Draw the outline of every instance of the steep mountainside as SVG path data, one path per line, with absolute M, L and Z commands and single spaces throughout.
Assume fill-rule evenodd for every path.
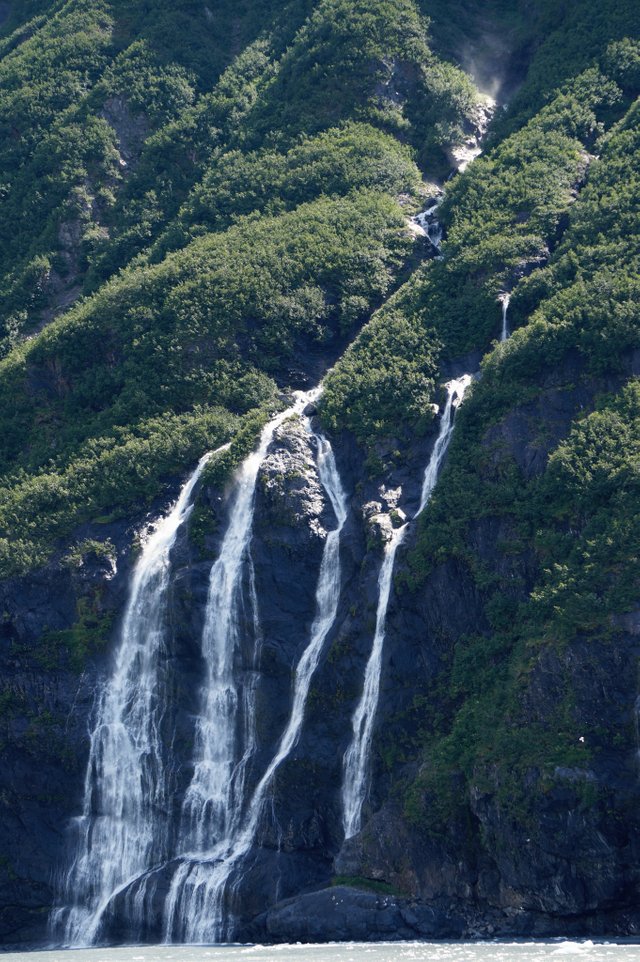
M 0 937 L 2 945 L 239 938 L 277 941 L 586 933 L 636 935 L 640 929 L 639 769 L 640 539 L 640 10 L 634 1 L 468 0 L 210 0 L 33 0 L 0 4 Z

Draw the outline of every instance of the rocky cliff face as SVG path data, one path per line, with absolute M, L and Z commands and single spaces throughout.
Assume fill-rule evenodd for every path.
M 112 628 L 124 606 L 129 570 L 126 547 L 131 534 L 123 525 L 109 534 L 120 547 L 117 569 L 112 561 L 88 555 L 79 568 L 65 564 L 60 558 L 28 578 L 4 582 L 0 591 L 2 615 L 0 659 L 2 683 L 2 736 L 0 762 L 3 813 L 0 843 L 2 847 L 0 937 L 4 943 L 45 940 L 48 914 L 53 903 L 55 875 L 68 856 L 67 820 L 79 811 L 88 747 L 88 726 L 96 689 L 108 671 Z M 92 657 L 87 661 L 83 640 L 92 639 Z
M 342 762 L 372 640 L 381 550 L 396 511 L 414 512 L 432 436 L 383 481 L 368 481 L 357 446 L 345 436 L 334 446 L 351 507 L 342 542 L 343 586 L 338 614 L 312 685 L 301 739 L 274 779 L 252 856 L 244 865 L 230 906 L 239 921 L 239 937 L 278 940 L 443 937 L 501 934 L 634 933 L 639 923 L 637 676 L 640 630 L 634 613 L 618 618 L 615 642 L 578 639 L 561 650 L 543 650 L 534 657 L 520 697 L 523 718 L 532 725 L 553 725 L 558 702 L 571 691 L 571 720 L 576 740 L 594 742 L 590 765 L 558 765 L 547 782 L 533 769 L 522 785 L 500 785 L 500 772 L 463 787 L 452 819 L 436 828 L 407 812 L 406 792 L 416 775 L 415 733 L 425 701 L 435 711 L 460 638 L 489 629 L 483 592 L 465 564 L 450 560 L 434 569 L 419 593 L 400 587 L 391 598 L 373 751 L 374 773 L 361 834 L 343 844 L 340 805 Z M 33 576 L 2 586 L 3 789 L 2 940 L 9 943 L 44 942 L 55 876 L 69 858 L 67 824 L 80 807 L 94 693 L 107 675 L 131 572 L 133 529 L 123 524 L 106 526 L 113 554 L 60 558 Z M 249 780 L 254 786 L 273 754 L 290 710 L 292 671 L 308 640 L 323 542 L 334 521 L 317 473 L 313 437 L 293 418 L 277 431 L 259 475 L 252 546 L 261 635 L 256 708 L 257 746 Z M 170 612 L 176 697 L 171 719 L 176 751 L 187 759 L 202 670 L 199 643 L 209 572 L 224 530 L 229 491 L 204 486 L 197 497 L 206 517 L 205 532 L 186 529 L 174 547 Z M 516 406 L 486 434 L 483 444 L 509 450 L 525 480 L 543 471 L 550 451 L 567 435 L 577 411 L 593 406 L 595 393 L 615 384 L 569 385 L 566 370 L 562 377 L 551 375 L 537 400 Z M 530 552 L 504 554 L 510 533 L 504 519 L 485 517 L 469 531 L 469 550 L 500 579 L 506 591 L 526 596 L 535 582 L 536 562 Z M 114 912 L 108 935 L 115 940 L 132 936 Z M 189 777 L 187 763 L 177 781 L 176 812 Z M 73 653 L 77 626 L 92 649 Z M 396 569 L 401 574 L 413 541 L 411 533 Z M 151 915 L 147 938 L 160 938 Z M 79 532 L 84 538 L 96 536 L 96 527 Z
M 632 614 L 618 619 L 615 643 L 578 639 L 561 650 L 544 650 L 534 657 L 522 694 L 522 716 L 532 725 L 553 724 L 558 701 L 572 691 L 571 720 L 577 740 L 600 741 L 589 765 L 556 765 L 552 779 L 542 783 L 534 769 L 518 787 L 500 785 L 500 773 L 463 787 L 451 820 L 437 827 L 410 814 L 405 794 L 416 775 L 415 731 L 424 701 L 436 706 L 459 639 L 488 629 L 484 594 L 464 564 L 449 561 L 434 569 L 419 593 L 401 588 L 392 595 L 373 748 L 374 774 L 361 833 L 343 844 L 340 805 L 342 762 L 372 640 L 381 550 L 394 510 L 414 510 L 432 437 L 381 483 L 368 481 L 356 446 L 345 436 L 335 448 L 351 508 L 342 543 L 343 585 L 339 611 L 312 686 L 301 740 L 274 778 L 252 855 L 243 866 L 229 907 L 239 921 L 239 937 L 275 940 L 448 937 L 500 934 L 634 933 L 637 925 L 638 854 L 636 805 L 638 786 L 637 694 L 638 618 Z M 3 597 L 3 766 L 4 900 L 3 929 L 4 942 L 38 942 L 46 939 L 46 918 L 53 899 L 52 879 L 68 858 L 67 820 L 79 811 L 94 691 L 107 675 L 132 564 L 132 528 L 113 525 L 107 529 L 114 555 L 60 559 L 32 577 L 5 586 Z M 273 754 L 290 710 L 292 671 L 308 639 L 323 541 L 334 521 L 317 473 L 313 439 L 294 418 L 278 429 L 259 474 L 252 553 L 261 632 L 256 711 L 257 745 L 248 782 L 254 786 Z M 210 566 L 224 529 L 229 492 L 205 486 L 197 496 L 208 517 L 205 533 L 185 530 L 174 547 L 170 618 L 174 630 L 172 656 L 176 695 L 171 722 L 177 752 L 187 758 L 202 669 L 199 643 Z M 516 406 L 485 436 L 484 444 L 506 446 L 526 479 L 543 470 L 548 454 L 567 433 L 574 417 L 604 385 L 555 386 L 553 376 L 537 401 Z M 503 519 L 485 517 L 470 530 L 469 549 L 511 590 L 526 595 L 536 580 L 533 555 L 503 553 L 509 532 Z M 94 650 L 69 656 L 74 627 L 93 630 Z M 115 908 L 107 933 L 114 940 L 133 937 Z M 176 812 L 189 777 L 187 764 L 177 780 Z M 150 914 L 147 938 L 159 939 L 159 918 Z M 37 662 L 30 653 L 32 639 L 47 640 Z M 397 565 L 401 575 L 412 535 Z
M 450 786 L 457 800 L 446 819 L 435 826 L 429 818 L 410 817 L 405 792 L 417 775 L 411 749 L 421 717 L 442 710 L 443 684 L 462 638 L 491 631 L 486 612 L 487 597 L 466 565 L 449 561 L 434 569 L 419 593 L 403 590 L 390 611 L 376 744 L 376 771 L 368 819 L 360 835 L 343 844 L 333 863 L 336 876 L 359 878 L 361 885 L 387 885 L 387 896 L 340 891 L 339 911 L 327 892 L 294 900 L 270 912 L 265 920 L 269 933 L 282 939 L 315 937 L 324 917 L 332 918 L 342 938 L 361 938 L 366 917 L 373 933 L 396 930 L 432 937 L 505 935 L 634 934 L 639 930 L 636 796 L 638 792 L 637 680 L 638 630 L 634 612 L 614 619 L 612 639 L 578 638 L 560 649 L 534 651 L 520 689 L 520 724 L 551 730 L 558 725 L 558 706 L 569 697 L 568 720 L 576 746 L 587 744 L 591 752 L 589 763 L 557 764 L 546 778 L 533 766 L 514 782 L 499 769 L 477 772 L 470 782 Z M 550 452 L 565 438 L 578 411 L 592 409 L 596 393 L 619 389 L 620 380 L 563 386 L 577 374 L 570 363 L 566 370 L 550 373 L 537 401 L 515 406 L 482 440 L 487 451 L 498 441 L 518 465 L 523 481 L 544 471 Z M 526 598 L 535 586 L 537 568 L 533 552 L 505 554 L 504 547 L 515 534 L 501 517 L 485 517 L 470 528 L 468 550 L 498 579 L 505 592 Z M 423 816 L 439 801 L 426 790 L 420 801 Z M 629 358 L 628 374 L 635 374 L 634 358 Z
M 107 523 L 77 531 L 77 554 L 61 552 L 43 571 L 3 584 L 3 803 L 4 889 L 7 908 L 2 917 L 4 943 L 39 943 L 46 940 L 48 914 L 54 899 L 56 874 L 69 865 L 69 820 L 80 811 L 95 693 L 108 677 L 141 527 Z M 328 885 L 334 875 L 333 860 L 341 845 L 340 788 L 343 756 L 371 642 L 379 559 L 392 512 L 405 497 L 414 507 L 419 495 L 420 473 L 409 466 L 393 478 L 394 486 L 358 480 L 364 473 L 357 447 L 345 437 L 338 453 L 343 482 L 352 502 L 342 541 L 343 588 L 337 620 L 326 642 L 323 659 L 312 686 L 301 740 L 277 773 L 259 833 L 260 845 L 235 894 L 235 909 L 249 932 L 269 904 Z M 292 671 L 308 641 L 323 543 L 335 520 L 318 477 L 313 439 L 296 418 L 279 428 L 258 476 L 254 533 L 251 545 L 261 633 L 256 710 L 257 748 L 249 781 L 254 786 L 272 756 L 290 712 Z M 172 553 L 171 656 L 175 698 L 169 713 L 175 752 L 185 758 L 174 801 L 176 813 L 189 778 L 188 758 L 203 669 L 199 647 L 210 568 L 224 532 L 230 488 L 220 490 L 204 485 L 197 498 L 205 518 L 205 531 L 183 530 Z M 134 936 L 114 911 L 106 930 L 115 940 Z M 96 553 L 95 545 L 109 544 L 109 555 Z M 416 454 L 416 462 L 425 458 L 430 440 Z M 150 920 L 148 938 L 161 936 Z

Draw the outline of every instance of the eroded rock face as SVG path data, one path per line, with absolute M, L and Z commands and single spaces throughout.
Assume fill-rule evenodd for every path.
M 150 131 L 150 124 L 143 114 L 133 114 L 125 98 L 121 96 L 113 96 L 106 100 L 101 113 L 115 132 L 120 153 L 120 165 L 123 169 L 137 160 L 144 142 Z

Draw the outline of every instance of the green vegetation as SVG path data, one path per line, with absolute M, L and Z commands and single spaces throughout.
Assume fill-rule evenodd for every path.
M 2 510 L 4 526 L 11 525 L 14 535 L 30 529 L 43 544 L 97 510 L 131 503 L 134 493 L 144 497 L 156 493 L 159 477 L 227 439 L 236 414 L 242 414 L 273 398 L 274 384 L 264 371 L 275 373 L 304 345 L 327 344 L 350 331 L 386 292 L 409 247 L 398 205 L 383 195 L 363 191 L 337 203 L 324 198 L 278 217 L 247 220 L 223 233 L 206 236 L 156 266 L 129 270 L 51 325 L 39 337 L 18 348 L 0 366 L 0 404 L 6 468 L 11 470 Z M 16 555 L 22 551 L 22 540 L 6 550 Z M 94 477 L 96 489 L 84 490 Z M 105 476 L 104 462 L 113 469 Z
M 524 784 L 534 771 L 543 786 L 558 765 L 584 767 L 605 736 L 593 735 L 588 746 L 576 740 L 570 671 L 562 655 L 574 642 L 614 643 L 620 628 L 615 616 L 637 607 L 640 585 L 637 551 L 640 510 L 640 381 L 628 377 L 632 353 L 640 346 L 638 320 L 640 263 L 637 204 L 640 169 L 640 113 L 636 104 L 599 142 L 600 159 L 592 164 L 587 185 L 572 208 L 569 224 L 547 267 L 524 279 L 515 289 L 511 313 L 523 326 L 484 360 L 482 378 L 465 401 L 440 485 L 424 516 L 404 580 L 406 590 L 418 590 L 435 566 L 453 560 L 469 572 L 484 600 L 486 631 L 456 644 L 451 665 L 441 683 L 439 716 L 422 718 L 423 774 L 409 791 L 408 810 L 413 818 L 439 824 L 464 802 L 459 779 L 496 791 L 522 814 L 526 806 Z M 553 712 L 533 724 L 524 706 L 533 673 L 550 651 L 558 662 L 557 676 L 566 678 Z M 474 534 L 488 521 L 504 534 L 498 548 L 511 573 L 508 581 L 478 556 Z M 546 417 L 548 405 L 562 411 L 567 427 L 558 429 Z
M 351 430 L 361 444 L 371 447 L 379 437 L 401 437 L 405 442 L 414 432 L 423 433 L 432 420 L 434 414 L 428 402 L 433 395 L 438 367 L 439 342 L 433 332 L 429 338 L 414 319 L 388 308 L 376 316 L 366 327 L 355 343 L 347 350 L 326 380 L 326 393 L 323 400 L 322 413 L 325 422 L 331 430 L 346 429 Z M 402 411 L 402 422 L 398 423 L 398 411 Z
M 154 259 L 168 250 L 184 246 L 192 237 L 213 231 L 223 230 L 243 216 L 256 211 L 272 216 L 324 195 L 336 197 L 344 194 L 346 184 L 351 190 L 366 189 L 414 197 L 421 187 L 419 172 L 409 150 L 392 137 L 366 124 L 349 123 L 342 127 L 331 129 L 315 137 L 308 137 L 285 154 L 267 149 L 245 153 L 238 150 L 221 154 L 192 193 L 167 232 L 152 248 Z
M 0 426 L 0 567 L 4 575 L 41 564 L 81 521 L 116 518 L 150 503 L 168 476 L 184 471 L 207 449 L 228 440 L 248 417 L 246 437 L 253 437 L 252 419 L 273 408 L 277 386 L 288 387 L 288 372 L 311 353 L 334 354 L 395 287 L 413 248 L 404 213 L 417 209 L 422 184 L 415 157 L 437 156 L 463 136 L 477 97 L 463 73 L 430 53 L 425 23 L 411 0 L 345 2 L 325 0 L 312 12 L 302 0 L 285 5 L 220 2 L 215 17 L 187 2 L 149 6 L 140 1 L 30 3 L 8 21 L 0 49 L 0 160 L 2 164 L 0 254 Z M 425 399 L 433 381 L 415 370 L 416 404 Z M 226 470 L 235 455 L 229 451 L 216 470 Z
M 278 140 L 330 126 L 351 116 L 379 124 L 385 129 L 408 136 L 419 150 L 422 159 L 458 140 L 477 100 L 474 88 L 462 72 L 433 56 L 429 49 L 425 24 L 412 0 L 384 0 L 375 4 L 367 0 L 322 0 L 283 57 L 277 74 L 259 99 L 254 112 L 254 134 L 265 134 Z
M 356 876 L 335 876 L 330 883 L 334 886 L 347 886 L 364 890 L 383 895 L 398 896 L 404 895 L 393 886 L 383 881 Z
M 328 380 L 324 406 L 328 426 L 349 428 L 363 444 L 371 446 L 377 438 L 388 436 L 400 419 L 407 434 L 424 433 L 432 417 L 427 403 L 432 396 L 440 355 L 451 357 L 484 348 L 499 329 L 501 310 L 497 302 L 500 291 L 511 290 L 524 270 L 544 264 L 585 173 L 588 157 L 584 146 L 600 128 L 597 111 L 620 98 L 618 86 L 594 70 L 583 75 L 516 134 L 512 135 L 453 182 L 441 207 L 441 217 L 447 228 L 442 260 L 427 262 L 383 309 L 344 356 Z
M 100 592 L 97 588 L 91 595 L 78 598 L 75 623 L 67 630 L 46 632 L 36 652 L 36 657 L 40 667 L 51 670 L 58 667 L 61 661 L 67 660 L 74 671 L 81 671 L 89 654 L 94 654 L 105 647 L 109 639 L 113 625 L 113 611 L 102 611 Z
M 200 123 L 209 131 L 201 147 L 211 148 L 210 124 L 219 128 L 226 114 L 232 126 L 240 112 L 241 89 L 252 81 L 250 64 L 235 64 L 214 94 L 211 87 L 233 60 L 271 21 L 277 5 L 217 2 L 214 26 L 204 5 L 196 11 L 188 1 L 155 3 L 152 11 L 145 2 L 68 0 L 40 5 L 47 13 L 29 21 L 24 4 L 13 4 L 14 15 L 8 26 L 18 28 L 0 44 L 0 163 L 3 173 L 0 196 L 2 214 L 0 290 L 6 334 L 30 331 L 77 296 L 87 269 L 125 228 L 127 220 L 136 223 L 140 241 L 144 241 L 144 225 L 168 196 L 188 189 L 197 179 L 200 166 L 180 156 L 179 131 L 190 131 Z M 173 150 L 173 167 L 163 185 L 158 179 L 158 151 Z M 299 4 L 291 4 L 286 29 L 278 31 L 273 43 L 287 43 Z M 126 264 L 126 249 L 116 265 Z M 170 158 L 163 154 L 164 167 Z
M 505 118 L 505 127 L 515 128 L 535 113 L 543 102 L 549 99 L 553 91 L 569 81 L 595 62 L 600 61 L 605 70 L 609 67 L 607 49 L 611 43 L 631 38 L 637 39 L 640 34 L 640 11 L 634 0 L 603 0 L 599 3 L 586 5 L 580 0 L 569 0 L 558 5 L 554 0 L 540 0 L 535 6 L 534 18 L 530 25 L 537 48 L 524 83 L 511 104 L 510 116 Z
M 24 571 L 45 561 L 57 539 L 66 537 L 81 521 L 107 521 L 133 511 L 139 511 L 160 492 L 166 479 L 180 471 L 185 464 L 194 464 L 205 449 L 215 447 L 228 436 L 236 421 L 228 412 L 212 409 L 181 416 L 161 417 L 124 428 L 115 428 L 112 435 L 92 438 L 83 445 L 81 455 L 58 464 L 50 463 L 32 472 L 18 469 L 0 491 L 0 525 L 7 536 L 0 538 L 0 570 L 3 576 Z
M 162 233 L 203 177 L 205 183 L 196 196 L 225 207 L 225 184 L 215 181 L 219 157 L 231 148 L 244 152 L 263 148 L 263 141 L 291 147 L 299 137 L 351 119 L 366 120 L 387 131 L 406 135 L 419 149 L 442 148 L 459 137 L 476 98 L 463 73 L 435 59 L 428 49 L 425 28 L 411 0 L 348 3 L 326 0 L 311 16 L 303 0 L 284 5 L 217 2 L 214 15 L 187 2 L 155 4 L 152 14 L 143 2 L 70 0 L 50 5 L 49 16 L 36 18 L 5 39 L 5 55 L 0 61 L 0 159 L 5 178 L 0 187 L 2 213 L 0 291 L 7 348 L 62 309 L 83 290 L 93 290 Z M 343 170 L 330 171 L 331 157 L 325 158 L 324 179 L 341 193 L 363 181 L 374 187 L 374 170 L 351 185 Z M 396 57 L 412 78 L 402 95 L 383 89 Z M 252 167 L 258 181 L 270 170 L 270 154 L 245 163 L 236 154 L 231 161 L 240 177 Z M 256 199 L 280 207 L 278 182 Z M 376 135 L 370 130 L 372 153 L 380 153 Z M 360 155 L 367 154 L 366 137 L 361 138 Z M 241 199 L 233 214 L 248 211 Z M 222 191 L 219 201 L 211 196 L 217 185 Z M 389 144 L 400 157 L 402 148 Z
M 452 183 L 439 213 L 447 231 L 442 260 L 427 262 L 377 316 L 340 361 L 328 381 L 324 405 L 328 427 L 349 429 L 370 449 L 400 421 L 407 433 L 423 433 L 431 421 L 426 401 L 432 395 L 438 357 L 452 357 L 484 349 L 499 330 L 501 310 L 497 301 L 501 291 L 514 291 L 510 324 L 525 321 L 551 286 L 558 290 L 557 312 L 582 311 L 586 293 L 584 271 L 571 292 L 566 289 L 578 245 L 594 247 L 589 261 L 628 261 L 637 236 L 635 167 L 622 172 L 637 145 L 634 139 L 636 105 L 627 110 L 630 98 L 640 91 L 636 69 L 637 47 L 630 41 L 605 45 L 601 66 L 587 69 L 521 128 L 490 150 Z M 599 294 L 600 313 L 593 309 L 590 327 L 577 335 L 590 364 L 624 354 L 635 340 L 632 302 L 637 293 L 632 271 L 592 279 L 598 290 L 605 284 L 604 297 Z M 588 175 L 588 185 L 575 216 L 549 271 L 539 272 L 558 244 L 577 193 Z M 537 377 L 553 359 L 541 351 L 537 340 L 530 353 L 520 352 L 522 363 Z M 592 163 L 590 150 L 607 150 L 607 164 Z M 384 356 L 384 392 L 375 374 L 379 367 Z M 575 324 L 561 327 L 575 344 Z M 413 334 L 396 335 L 402 327 Z M 601 199 L 587 200 L 598 190 Z
M 64 562 L 68 565 L 70 569 L 79 569 L 83 567 L 88 559 L 95 559 L 109 563 L 114 563 L 116 556 L 116 550 L 110 539 L 103 541 L 98 541 L 94 539 L 87 538 L 75 544 L 64 558 Z

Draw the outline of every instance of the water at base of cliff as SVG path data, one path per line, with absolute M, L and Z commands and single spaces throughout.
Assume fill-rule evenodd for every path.
M 575 941 L 555 940 L 543 942 L 407 942 L 353 943 L 253 945 L 217 945 L 211 946 L 175 945 L 59 950 L 2 954 L 3 962 L 272 962 L 378 962 L 559 962 L 563 959 L 583 959 L 587 962 L 637 962 L 640 958 L 640 944 L 587 940 Z

